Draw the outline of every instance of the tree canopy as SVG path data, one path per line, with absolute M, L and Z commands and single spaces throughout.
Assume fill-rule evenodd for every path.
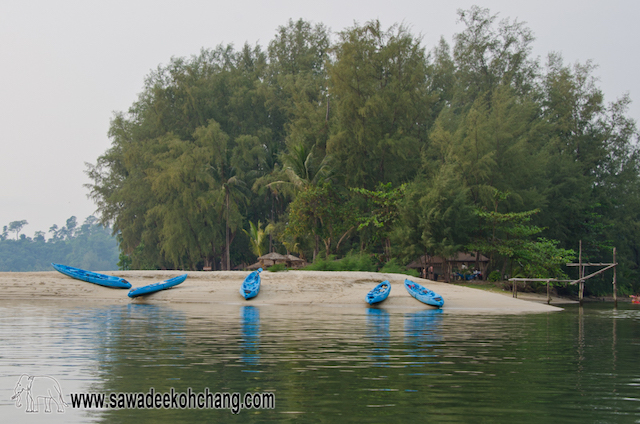
M 90 194 L 99 207 L 101 223 L 111 223 L 122 251 L 136 268 L 226 269 L 249 264 L 263 251 L 256 223 L 266 223 L 270 251 L 295 252 L 310 260 L 319 253 L 341 255 L 353 251 L 405 264 L 423 254 L 447 256 L 459 251 L 478 251 L 492 256 L 492 267 L 509 272 L 528 257 L 543 258 L 554 250 L 568 254 L 582 239 L 590 261 L 609 261 L 613 241 L 618 249 L 622 290 L 637 290 L 640 279 L 640 162 L 636 123 L 627 116 L 628 96 L 606 103 L 590 62 L 566 65 L 558 53 L 550 53 L 545 63 L 532 56 L 533 31 L 520 21 L 499 18 L 487 9 L 475 7 L 457 12 L 464 29 L 453 37 L 452 46 L 444 39 L 430 48 L 401 24 L 386 29 L 376 20 L 331 34 L 324 25 L 298 20 L 279 27 L 267 47 L 220 45 L 189 58 L 174 58 L 148 75 L 137 101 L 125 112 L 115 113 L 110 126 L 111 147 L 88 168 Z M 540 275 L 557 269 L 553 270 L 521 266 L 521 272 Z M 508 217 L 514 225 L 498 228 L 488 223 Z M 508 198 L 496 203 L 495 193 L 509 193 Z
M 14 225 L 4 226 L 0 239 L 0 272 L 52 271 L 51 263 L 58 263 L 90 270 L 116 270 L 118 261 L 118 244 L 116 238 L 111 235 L 111 229 L 101 225 L 96 217 L 92 216 L 87 217 L 83 224 L 78 226 L 77 217 L 73 216 L 67 220 L 65 225 L 60 228 L 55 224 L 50 227 L 48 240 L 43 231 L 37 231 L 32 238 L 22 234 L 16 239 L 7 236 L 9 228 L 18 228 Z M 21 230 L 27 224 L 27 220 L 18 221 Z

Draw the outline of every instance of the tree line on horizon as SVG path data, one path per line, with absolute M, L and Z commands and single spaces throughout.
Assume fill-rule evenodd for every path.
M 36 231 L 33 238 L 21 233 L 24 226 L 28 224 L 27 220 L 14 221 L 3 227 L 0 233 L 0 272 L 24 272 L 47 271 L 53 270 L 51 263 L 59 263 L 88 270 L 99 271 L 118 270 L 119 252 L 117 239 L 111 233 L 111 229 L 102 225 L 96 217 L 92 216 L 87 217 L 82 225 L 78 225 L 77 217 L 73 216 L 66 220 L 66 225 L 60 227 L 56 223 L 50 227 L 48 239 L 44 231 Z
M 383 29 L 378 21 L 357 24 L 331 35 L 325 26 L 298 19 L 278 28 L 268 47 L 220 45 L 189 58 L 174 58 L 146 76 L 143 90 L 128 111 L 115 113 L 110 125 L 111 147 L 87 168 L 90 192 L 105 224 L 110 222 L 132 269 L 227 269 L 253 263 L 258 255 L 271 251 L 296 254 L 309 261 L 355 252 L 372 256 L 380 265 L 393 261 L 404 265 L 424 254 L 449 257 L 459 251 L 479 252 L 491 258 L 490 269 L 514 276 L 556 276 L 564 273 L 562 263 L 572 259 L 582 239 L 583 260 L 611 262 L 611 247 L 617 247 L 620 285 L 624 293 L 640 289 L 640 212 L 638 134 L 635 122 L 626 115 L 630 100 L 628 95 L 606 104 L 591 62 L 566 65 L 559 53 L 550 53 L 544 63 L 532 56 L 533 33 L 524 23 L 495 16 L 487 9 L 475 7 L 457 12 L 464 29 L 449 43 L 443 39 L 429 50 L 402 24 Z M 587 285 L 587 290 L 610 292 L 610 280 Z

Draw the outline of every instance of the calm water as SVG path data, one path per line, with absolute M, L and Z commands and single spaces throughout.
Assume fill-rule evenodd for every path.
M 173 305 L 132 304 L 114 305 L 0 301 L 0 414 L 2 422 L 113 422 L 128 423 L 220 421 L 225 422 L 405 422 L 416 419 L 432 422 L 538 423 L 543 422 L 640 423 L 640 305 L 593 304 L 569 307 L 558 313 L 508 316 L 447 314 L 440 311 L 325 307 Z M 75 409 L 68 405 L 64 413 L 50 412 L 25 413 L 24 397 L 20 408 L 10 399 L 21 373 L 53 377 L 58 381 L 68 404 L 70 393 L 157 392 L 186 391 L 190 386 L 194 392 L 273 392 L 276 400 L 275 410 L 241 410 L 236 416 L 228 410 L 185 410 Z

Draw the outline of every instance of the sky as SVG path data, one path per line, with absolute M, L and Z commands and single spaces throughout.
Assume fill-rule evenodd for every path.
M 628 115 L 637 121 L 640 117 L 640 49 L 640 2 L 636 0 L 536 0 L 437 1 L 427 0 L 362 1 L 332 0 L 313 2 L 302 0 L 236 0 L 232 2 L 196 0 L 113 0 L 107 1 L 1 0 L 0 8 L 0 227 L 15 221 L 28 220 L 22 232 L 31 238 L 36 231 L 48 232 L 53 224 L 61 228 L 72 215 L 81 223 L 96 211 L 96 205 L 88 197 L 86 163 L 93 164 L 111 145 L 107 130 L 114 112 L 128 110 L 142 90 L 145 77 L 158 66 L 167 64 L 172 57 L 190 57 L 198 54 L 202 48 L 213 48 L 220 44 L 232 44 L 239 49 L 245 42 L 266 48 L 280 26 L 301 18 L 314 23 L 322 23 L 335 33 L 354 25 L 377 19 L 385 29 L 396 23 L 404 24 L 414 35 L 422 37 L 422 45 L 430 51 L 443 36 L 451 45 L 453 35 L 463 30 L 455 11 L 476 5 L 487 8 L 500 19 L 510 18 L 523 22 L 534 32 L 533 54 L 544 62 L 549 52 L 561 52 L 566 65 L 591 60 L 599 67 L 594 72 L 608 104 L 628 92 L 633 101 Z

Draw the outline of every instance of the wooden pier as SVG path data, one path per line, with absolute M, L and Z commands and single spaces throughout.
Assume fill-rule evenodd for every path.
M 551 300 L 550 293 L 550 282 L 560 282 L 567 283 L 572 285 L 579 284 L 579 301 L 582 305 L 584 296 L 584 287 L 585 281 L 602 273 L 613 268 L 613 296 L 614 302 L 617 306 L 617 276 L 616 247 L 613 248 L 613 263 L 582 263 L 582 243 L 580 240 L 579 249 L 579 257 L 578 263 L 567 263 L 566 266 L 578 266 L 578 279 L 574 280 L 562 280 L 551 278 L 510 278 L 509 281 L 513 283 L 512 288 L 513 297 L 517 298 L 517 286 L 519 282 L 546 282 L 547 290 L 547 303 L 549 304 Z M 585 276 L 586 268 L 595 266 L 604 267 L 594 272 Z

